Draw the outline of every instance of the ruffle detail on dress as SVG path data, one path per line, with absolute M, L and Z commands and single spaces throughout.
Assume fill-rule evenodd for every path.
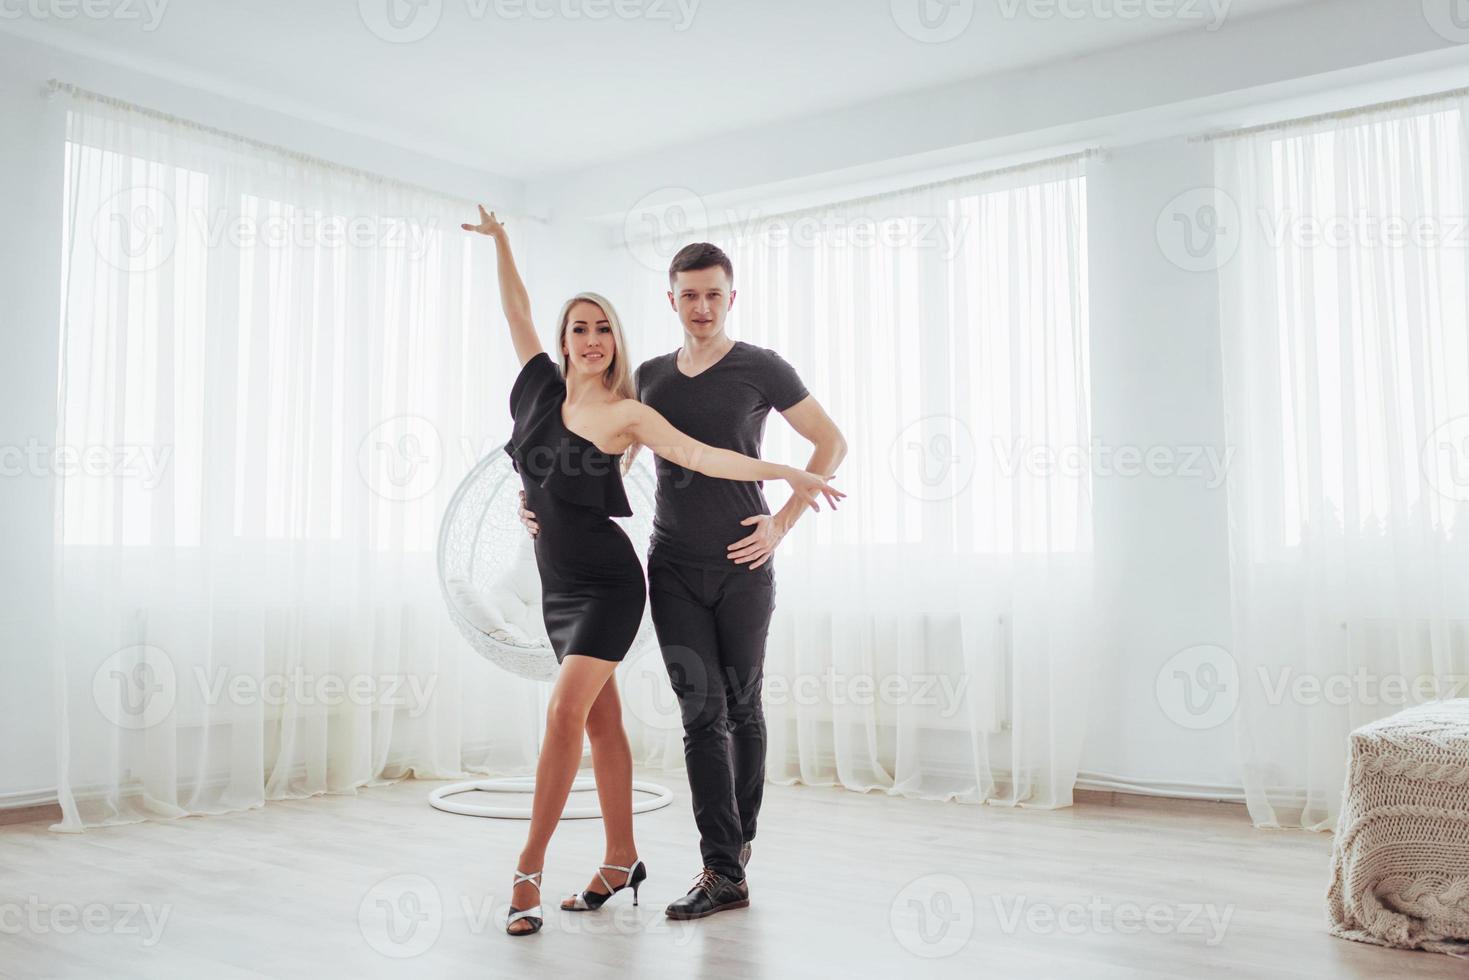
M 514 422 L 511 439 L 503 446 L 519 473 L 568 503 L 594 509 L 616 518 L 633 515 L 622 484 L 618 458 L 608 455 L 566 428 L 560 415 L 566 387 L 549 356 L 543 353 L 527 362 L 512 388 L 511 405 Z
M 613 517 L 625 517 L 633 515 L 621 481 L 618 459 L 582 442 L 559 425 L 559 418 L 530 429 L 521 438 L 520 433 L 503 447 L 521 474 L 568 503 L 597 510 Z

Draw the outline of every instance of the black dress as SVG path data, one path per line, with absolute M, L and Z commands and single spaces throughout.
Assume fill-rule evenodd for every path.
M 511 390 L 512 437 L 505 447 L 522 479 L 529 509 L 536 514 L 540 530 L 534 544 L 542 588 L 543 619 L 559 663 L 572 653 L 614 662 L 624 659 L 642 622 L 647 588 L 641 563 L 627 534 L 610 518 L 632 516 L 618 468 L 619 460 L 566 428 L 561 415 L 567 387 L 551 357 L 543 351 L 525 363 Z

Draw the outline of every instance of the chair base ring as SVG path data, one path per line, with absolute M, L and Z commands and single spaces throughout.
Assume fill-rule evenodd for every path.
M 490 793 L 533 794 L 535 787 L 534 776 L 494 778 L 450 784 L 433 790 L 429 797 L 429 804 L 440 811 L 469 816 L 528 820 L 531 816 L 531 802 L 507 804 L 475 803 L 453 797 L 476 791 Z M 633 814 L 652 811 L 668 806 L 673 800 L 672 791 L 663 785 L 643 780 L 633 780 L 632 787 L 635 794 L 646 794 L 640 799 L 634 798 Z M 567 804 L 560 819 L 588 819 L 601 817 L 600 804 L 574 805 Z M 573 783 L 571 793 L 595 790 L 595 780 L 589 776 L 579 776 Z

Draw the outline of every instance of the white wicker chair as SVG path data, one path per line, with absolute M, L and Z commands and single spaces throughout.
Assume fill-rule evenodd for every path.
M 517 502 L 521 482 L 507 455 L 497 450 L 478 463 L 457 488 L 442 519 L 438 547 L 438 577 L 450 618 L 472 648 L 491 663 L 518 676 L 545 682 L 553 681 L 559 666 L 543 625 L 540 603 L 540 584 L 531 540 L 518 521 Z M 529 819 L 530 805 L 490 805 L 462 796 L 471 792 L 529 794 L 535 789 L 531 777 L 507 777 L 458 783 L 439 788 L 430 795 L 430 805 L 447 812 L 477 816 Z M 653 508 L 654 480 L 644 457 L 625 478 L 625 486 L 635 517 L 619 520 L 645 562 Z M 672 792 L 662 785 L 635 779 L 635 814 L 660 808 L 672 802 Z M 633 657 L 657 642 L 647 610 L 628 657 Z M 595 804 L 567 806 L 562 819 L 600 817 L 600 807 Z M 591 777 L 578 777 L 573 793 L 595 789 Z

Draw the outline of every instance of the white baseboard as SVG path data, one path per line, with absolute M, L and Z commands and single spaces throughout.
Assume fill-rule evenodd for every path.
M 1128 793 L 1138 795 L 1178 799 L 1209 800 L 1241 803 L 1245 801 L 1244 787 L 1159 780 L 1084 771 L 1079 773 L 1075 785 L 1077 789 Z M 0 794 L 0 811 L 26 808 L 59 803 L 56 788 L 12 792 Z M 682 767 L 678 769 L 659 769 L 663 772 L 682 772 Z
M 12 792 L 0 794 L 0 810 L 7 810 L 20 809 L 55 804 L 59 802 L 58 792 L 56 788 Z
M 1136 795 L 1189 800 L 1204 800 L 1237 803 L 1245 803 L 1245 792 L 1243 786 L 1234 786 L 1157 780 L 1080 771 L 1075 785 L 1076 789 L 1124 793 Z

